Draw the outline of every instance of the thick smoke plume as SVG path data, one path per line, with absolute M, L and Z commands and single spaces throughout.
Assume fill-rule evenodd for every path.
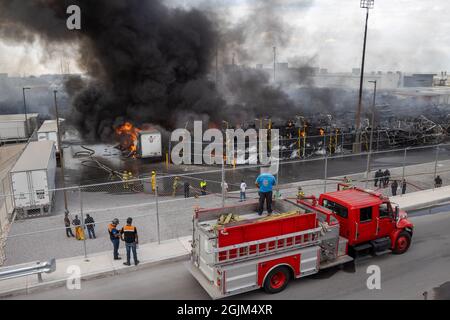
M 216 50 L 221 49 L 230 53 L 222 44 L 227 41 L 233 46 L 241 45 L 245 49 L 244 43 L 225 35 L 233 35 L 245 42 L 256 36 L 258 28 L 265 26 L 258 45 L 270 48 L 269 43 L 277 43 L 281 46 L 288 42 L 290 35 L 281 22 L 271 15 L 271 9 L 277 1 L 262 1 L 254 15 L 255 19 L 243 24 L 239 24 L 231 30 L 220 30 L 220 24 L 213 23 L 204 12 L 197 10 L 169 9 L 159 0 L 29 0 L 0 0 L 0 37 L 15 42 L 32 42 L 39 40 L 50 48 L 55 44 L 75 43 L 78 48 L 78 64 L 85 70 L 88 77 L 71 79 L 66 84 L 66 90 L 72 98 L 73 110 L 70 118 L 86 138 L 108 140 L 113 137 L 114 127 L 128 120 L 140 126 L 148 122 L 167 129 L 185 126 L 187 121 L 196 120 L 219 123 L 223 120 L 234 121 L 250 121 L 257 116 L 292 116 L 298 107 L 282 90 L 271 85 L 269 77 L 263 71 L 242 69 L 227 72 L 224 89 L 219 92 L 214 82 L 207 79 L 214 63 Z M 74 4 L 81 8 L 82 18 L 81 30 L 71 31 L 66 28 L 67 7 Z M 241 52 L 246 59 L 251 55 L 253 48 L 247 55 Z M 231 94 L 231 99 L 225 96 L 224 92 Z

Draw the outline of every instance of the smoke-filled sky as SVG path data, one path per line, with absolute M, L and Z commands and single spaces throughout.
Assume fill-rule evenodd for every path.
M 269 64 L 273 45 L 279 46 L 279 61 L 291 61 L 294 57 L 313 61 L 314 65 L 334 71 L 347 71 L 360 65 L 363 30 L 365 14 L 359 7 L 359 0 L 274 0 L 270 1 L 248 0 L 165 0 L 168 5 L 175 6 L 198 7 L 213 11 L 230 28 L 235 24 L 239 25 L 261 21 L 268 29 L 281 26 L 289 35 L 287 42 L 282 36 L 274 37 L 265 37 L 257 32 L 262 26 L 256 23 L 253 31 L 246 35 L 254 40 L 255 51 L 244 48 L 251 57 L 243 57 L 236 48 L 238 63 L 254 64 L 258 63 Z M 419 72 L 436 72 L 450 69 L 450 62 L 446 53 L 450 51 L 450 36 L 448 32 L 450 24 L 447 14 L 450 10 L 450 2 L 446 0 L 376 0 L 370 17 L 367 65 L 368 70 Z M 70 71 L 75 72 L 83 71 L 70 56 L 76 56 L 76 51 L 66 45 L 44 50 L 39 42 L 29 43 L 13 43 L 0 38 L 0 73 L 5 72 L 12 74 L 37 74 L 61 72 L 61 56 L 70 62 Z M 279 25 L 271 26 L 263 16 L 268 14 L 274 16 Z M 263 7 L 266 2 L 270 2 L 270 7 Z M 222 61 L 232 61 L 229 56 Z M 260 50 L 267 46 L 267 53 Z M 248 38 L 244 46 L 249 45 Z

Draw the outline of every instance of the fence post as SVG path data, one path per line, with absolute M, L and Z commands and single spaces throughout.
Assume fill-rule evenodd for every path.
M 160 244 L 161 243 L 160 238 L 160 229 L 159 214 L 159 210 L 158 191 L 159 187 L 157 182 L 156 185 L 155 190 L 155 194 L 156 202 L 155 200 L 156 205 L 156 209 L 157 227 L 157 232 L 158 244 Z
M 344 151 L 345 139 L 345 134 L 343 130 L 342 131 L 342 141 L 341 154 L 344 155 Z
M 86 261 L 88 261 L 87 258 L 87 254 L 86 239 L 85 226 L 83 208 L 83 204 L 82 191 L 81 187 L 79 187 L 79 191 L 80 207 L 81 225 L 82 230 L 84 235 L 83 239 L 83 243 L 84 255 Z
M 436 148 L 437 149 L 436 152 L 435 166 L 434 171 L 434 179 L 432 180 L 436 179 L 437 175 L 437 168 L 439 159 L 439 155 L 440 149 L 438 145 Z M 435 184 L 433 180 L 433 190 L 435 190 L 436 184 L 436 182 Z
M 221 176 L 221 180 L 222 198 L 222 208 L 226 207 L 225 206 L 225 169 L 224 164 L 225 166 L 225 161 L 223 157 L 222 156 L 222 161 Z
M 367 156 L 367 161 L 366 174 L 366 178 L 365 187 L 367 190 L 368 186 L 370 173 L 371 169 L 370 167 L 371 155 L 371 151 L 370 151 Z
M 328 158 L 329 157 L 325 156 L 325 160 L 324 177 L 324 193 L 326 193 L 327 189 L 327 178 L 328 172 L 327 174 L 328 168 Z
M 405 148 L 404 153 L 403 164 L 402 179 L 402 183 L 405 178 L 405 170 L 406 164 L 407 152 L 408 148 Z

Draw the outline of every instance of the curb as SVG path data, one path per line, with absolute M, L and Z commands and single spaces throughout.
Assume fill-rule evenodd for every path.
M 126 274 L 132 272 L 138 271 L 163 264 L 185 260 L 190 257 L 190 253 L 183 254 L 170 257 L 160 260 L 149 261 L 140 263 L 139 266 L 123 267 L 116 269 L 102 271 L 95 273 L 86 274 L 81 276 L 81 281 L 86 281 L 100 279 L 109 277 L 117 275 L 121 275 Z M 39 291 L 57 288 L 62 287 L 66 285 L 67 280 L 63 279 L 55 280 L 33 285 L 28 287 L 16 289 L 9 290 L 0 292 L 0 299 L 9 298 L 20 295 L 27 295 Z

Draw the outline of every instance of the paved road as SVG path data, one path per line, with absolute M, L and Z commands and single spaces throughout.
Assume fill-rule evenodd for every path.
M 268 295 L 261 291 L 257 291 L 234 297 L 238 299 L 255 299 L 259 300 L 268 299 L 423 299 L 422 293 L 441 286 L 446 291 L 440 293 L 442 297 L 448 297 L 450 274 L 450 235 L 448 231 L 450 227 L 450 213 L 429 215 L 412 218 L 416 226 L 412 247 L 406 254 L 400 256 L 388 255 L 358 261 L 354 269 L 350 268 L 339 270 L 338 268 L 327 270 L 311 277 L 293 281 L 284 292 L 276 295 Z M 186 270 L 182 262 L 177 262 L 158 266 L 137 272 L 109 278 L 99 279 L 82 283 L 82 290 L 76 291 L 69 291 L 64 288 L 59 288 L 24 296 L 16 297 L 16 299 L 173 299 L 209 299 L 207 295 Z M 378 265 L 381 269 L 381 290 L 367 290 L 366 283 L 368 277 L 366 270 L 369 265 Z

